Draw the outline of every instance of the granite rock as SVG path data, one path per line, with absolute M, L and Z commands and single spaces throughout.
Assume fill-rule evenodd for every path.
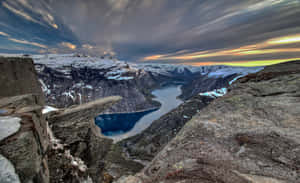
M 257 74 L 252 74 L 240 79 L 231 86 L 228 94 L 215 100 L 209 105 L 203 109 L 188 122 L 171 142 L 157 155 L 149 165 L 144 168 L 142 172 L 134 177 L 145 183 L 150 182 L 157 182 L 172 183 L 176 182 L 193 183 L 197 182 L 206 183 L 213 183 L 217 182 L 224 183 L 258 183 L 275 182 L 296 183 L 300 181 L 300 155 L 300 99 L 300 63 L 296 61 L 267 67 Z

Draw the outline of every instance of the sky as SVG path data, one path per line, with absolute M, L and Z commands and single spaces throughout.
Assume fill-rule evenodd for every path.
M 26 53 L 35 54 L 58 53 L 82 53 L 92 55 L 111 55 L 121 60 L 140 63 L 169 63 L 193 65 L 197 66 L 204 65 L 216 65 L 253 66 L 266 65 L 294 60 L 300 60 L 300 0 L 0 0 L 0 53 Z

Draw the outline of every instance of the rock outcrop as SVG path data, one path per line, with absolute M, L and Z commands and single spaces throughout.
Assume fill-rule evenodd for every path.
M 61 110 L 53 112 L 47 116 L 54 133 L 48 126 L 44 116 L 41 112 L 42 106 L 37 104 L 38 97 L 31 94 L 18 96 L 0 99 L 0 107 L 1 111 L 0 122 L 0 155 L 2 164 L 0 168 L 0 174 L 3 175 L 3 181 L 12 182 L 19 179 L 22 182 L 37 182 L 42 183 L 55 182 L 82 182 L 86 181 L 101 182 L 97 181 L 102 170 L 100 165 L 104 158 L 100 153 L 109 151 L 112 140 L 101 138 L 99 129 L 93 122 L 94 117 L 121 99 L 118 97 L 109 97 L 75 107 Z
M 154 159 L 142 172 L 133 177 L 122 178 L 118 182 L 125 182 L 129 180 L 133 183 L 143 182 L 186 183 L 213 183 L 217 182 L 224 183 L 265 183 L 269 182 L 276 183 L 296 183 L 300 181 L 300 137 L 299 133 L 300 129 L 300 62 L 291 62 L 267 67 L 257 74 L 252 74 L 240 79 L 231 86 L 228 94 L 215 100 L 207 107 L 203 109 L 187 123 L 177 135 Z
M 72 172 L 68 169 L 64 168 L 64 166 L 68 165 L 67 156 L 71 156 L 79 158 L 84 164 L 82 165 L 84 170 L 80 172 L 83 174 L 86 170 L 85 176 L 90 176 L 94 183 L 102 182 L 104 176 L 102 176 L 104 164 L 103 165 L 103 160 L 106 154 L 110 149 L 112 142 L 112 140 L 100 136 L 101 133 L 99 128 L 95 124 L 94 119 L 95 117 L 121 99 L 120 97 L 107 97 L 109 98 L 99 99 L 95 101 L 75 107 L 54 112 L 53 114 L 48 116 L 49 124 L 54 136 L 58 141 L 53 143 L 54 147 L 49 156 L 49 162 L 51 178 L 51 182 L 72 182 L 72 176 L 74 176 L 74 172 Z M 57 154 L 67 160 L 61 162 L 57 155 Z M 80 171 L 76 176 L 79 176 Z M 62 146 L 61 149 L 57 147 Z M 78 162 L 74 164 L 79 164 Z
M 19 95 L 27 94 L 31 93 L 38 96 L 38 102 L 40 105 L 44 105 L 44 94 L 38 81 L 36 74 L 35 68 L 32 59 L 28 58 L 8 58 L 0 57 L 0 81 L 1 87 L 0 94 L 0 98 Z
M 100 137 L 100 130 L 94 123 L 94 118 L 99 114 L 110 107 L 121 99 L 120 97 L 109 97 L 96 100 L 92 102 L 72 107 L 51 112 L 45 115 L 41 112 L 44 107 L 44 101 L 40 86 L 35 74 L 33 63 L 31 59 L 19 58 L 1 58 L 0 63 L 1 74 L 0 85 L 6 87 L 1 91 L 0 104 L 0 182 L 15 183 L 19 182 L 30 183 L 47 183 L 51 182 L 56 183 L 60 182 L 85 183 L 98 183 L 103 181 L 101 168 L 105 153 L 109 151 L 113 140 Z M 105 179 L 108 180 L 112 178 L 106 174 Z M 48 121 L 53 129 L 49 128 Z
M 46 127 L 46 122 L 41 113 L 42 106 L 38 105 L 39 97 L 31 94 L 27 95 L 24 95 L 6 98 L 2 98 L 0 101 L 0 109 L 2 110 L 0 120 L 1 125 L 0 154 L 13 164 L 14 168 L 11 168 L 10 164 L 7 161 L 7 165 L 11 174 L 15 168 L 16 176 L 12 176 L 5 181 L 13 183 L 17 176 L 21 182 L 34 182 L 49 183 L 49 176 L 47 152 L 49 142 Z

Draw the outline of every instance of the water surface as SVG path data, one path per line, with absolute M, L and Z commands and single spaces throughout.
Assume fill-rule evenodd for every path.
M 101 115 L 96 118 L 96 124 L 102 129 L 102 133 L 108 137 L 113 139 L 117 141 L 133 136 L 141 132 L 151 125 L 151 123 L 178 106 L 183 102 L 179 99 L 176 98 L 181 94 L 181 92 L 180 86 L 170 86 L 155 90 L 151 93 L 156 97 L 153 99 L 161 103 L 161 107 L 157 110 L 151 110 L 140 112 L 133 113 L 111 114 L 107 114 Z

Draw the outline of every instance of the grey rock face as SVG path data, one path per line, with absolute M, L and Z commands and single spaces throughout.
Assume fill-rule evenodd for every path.
M 172 183 L 176 182 L 227 183 L 244 183 L 249 182 L 253 183 L 282 182 L 296 183 L 300 181 L 299 173 L 300 167 L 300 138 L 299 134 L 300 128 L 300 62 L 291 62 L 267 67 L 262 71 L 256 74 L 252 74 L 240 79 L 231 86 L 229 94 L 215 100 L 207 107 L 203 109 L 187 123 L 177 135 L 154 159 L 141 173 L 136 176 L 139 181 L 146 182 L 157 182 Z
M 229 87 L 229 82 L 234 79 L 237 75 L 238 74 L 233 74 L 226 77 L 215 78 L 206 76 L 200 76 L 190 81 L 182 86 L 183 90 L 182 89 L 182 93 L 179 97 L 183 99 L 184 100 L 190 99 L 192 97 L 199 94 L 199 93 L 203 93 L 208 91 L 212 91 L 216 89 L 225 88 Z
M 38 96 L 38 104 L 43 105 L 44 103 L 44 95 L 41 88 L 36 76 L 36 72 L 34 66 L 32 58 L 6 58 L 0 57 L 0 85 L 1 83 L 0 98 L 20 95 L 27 94 L 31 94 L 33 93 Z
M 20 181 L 25 182 L 31 181 L 45 183 L 49 182 L 49 175 L 47 161 L 47 157 L 45 154 L 49 143 L 46 130 L 46 122 L 41 114 L 42 107 L 37 105 L 38 97 L 31 95 L 25 95 L 7 98 L 0 99 L 0 108 L 5 109 L 10 117 L 0 117 L 3 119 L 7 119 L 1 122 L 6 124 L 0 127 L 7 127 L 8 130 L 13 129 L 14 133 L 5 138 L 0 141 L 0 153 L 8 159 L 14 166 L 17 174 L 19 175 Z M 10 122 L 12 126 L 7 126 Z M 15 124 L 15 127 L 12 122 L 12 120 Z
M 0 154 L 0 182 L 3 183 L 20 183 L 20 181 L 18 175 L 16 174 L 14 166 L 4 157 Z
M 87 167 L 87 171 L 81 172 L 82 176 L 90 176 L 94 183 L 98 183 L 102 182 L 103 178 L 104 159 L 112 144 L 112 140 L 104 138 L 100 136 L 100 129 L 94 124 L 94 119 L 97 115 L 105 110 L 121 99 L 120 97 L 106 97 L 108 98 L 101 99 L 75 107 L 59 111 L 48 117 L 49 123 L 55 137 L 59 139 L 61 144 L 64 144 L 65 148 L 70 150 L 70 155 L 79 158 L 84 161 L 84 162 Z M 49 162 L 51 182 L 75 182 L 79 179 L 73 177 L 74 175 L 71 170 L 72 169 L 69 161 L 63 154 L 66 152 L 59 152 L 64 150 L 57 150 L 53 149 L 49 154 Z
M 129 177 L 123 176 L 125 177 L 121 177 L 118 181 L 113 182 L 116 183 L 142 183 L 142 181 L 137 178 L 133 176 L 127 176 Z
M 9 136 L 15 133 L 19 130 L 21 125 L 20 124 L 21 119 L 20 118 L 16 118 L 7 116 L 8 117 L 0 117 L 0 141 Z
M 132 112 L 152 108 L 159 105 L 151 100 L 150 90 L 158 84 L 154 82 L 152 77 L 146 74 L 132 73 L 128 73 L 135 79 L 127 80 L 110 80 L 105 77 L 105 73 L 109 72 L 111 68 L 77 68 L 70 66 L 69 71 L 71 73 L 64 73 L 60 70 L 47 67 L 43 65 L 43 69 L 39 69 L 38 75 L 45 89 L 44 89 L 47 104 L 63 108 L 85 103 L 93 101 L 102 98 L 112 96 L 120 96 L 124 99 L 110 108 L 108 112 Z

